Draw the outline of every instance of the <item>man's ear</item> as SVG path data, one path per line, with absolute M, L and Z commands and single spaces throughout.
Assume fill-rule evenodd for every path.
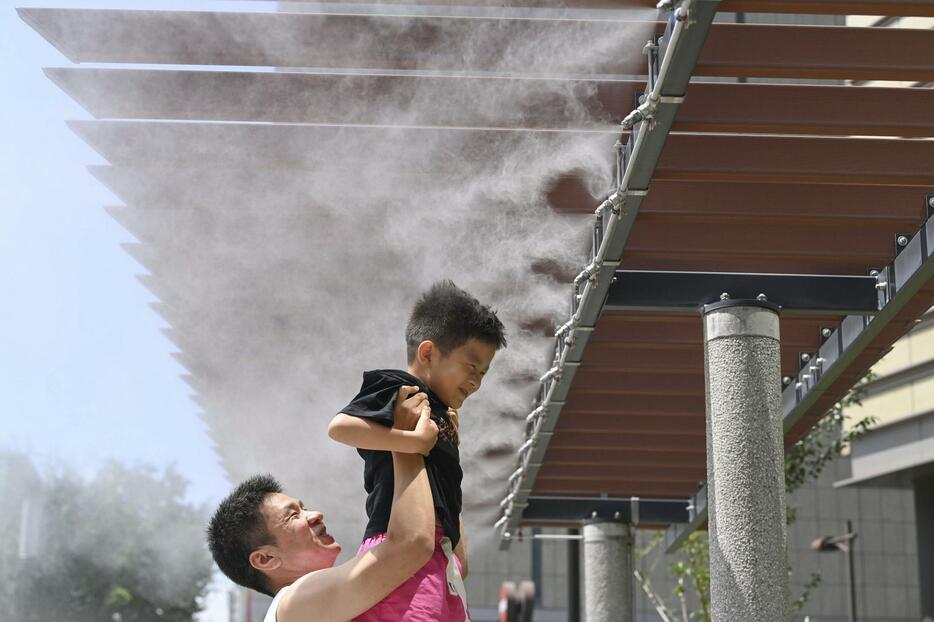
M 416 354 L 417 362 L 422 366 L 429 367 L 433 356 L 436 356 L 437 351 L 433 342 L 429 340 L 421 342 L 418 346 Z
M 267 572 L 281 567 L 281 559 L 266 548 L 261 548 L 253 551 L 249 557 L 249 561 L 252 567 L 258 570 Z

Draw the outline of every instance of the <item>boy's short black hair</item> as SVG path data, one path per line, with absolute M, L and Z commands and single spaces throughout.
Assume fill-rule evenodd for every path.
M 208 544 L 214 560 L 225 575 L 239 585 L 273 596 L 272 589 L 266 576 L 250 564 L 249 556 L 259 546 L 275 543 L 275 537 L 267 530 L 265 517 L 261 510 L 262 503 L 269 494 L 282 492 L 282 488 L 278 481 L 269 474 L 254 476 L 242 482 L 220 504 L 210 522 L 207 530 Z
M 415 360 L 418 345 L 424 341 L 432 341 L 446 354 L 467 342 L 470 337 L 495 346 L 497 350 L 506 346 L 505 329 L 495 312 L 487 306 L 483 305 L 467 292 L 459 288 L 451 280 L 444 280 L 433 285 L 421 296 L 412 310 L 406 331 L 407 354 L 409 363 Z

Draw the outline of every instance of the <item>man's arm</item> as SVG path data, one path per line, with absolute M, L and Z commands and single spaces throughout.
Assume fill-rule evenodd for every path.
M 460 526 L 460 540 L 454 550 L 454 555 L 457 557 L 461 567 L 461 577 L 466 580 L 468 573 L 467 548 L 467 543 L 465 530 L 464 526 L 463 515 L 462 513 L 459 520 Z
M 329 424 L 328 435 L 334 440 L 361 449 L 380 450 L 427 455 L 434 444 L 426 443 L 425 438 L 418 436 L 408 429 L 387 426 L 375 421 L 342 413 L 338 413 Z M 401 387 L 395 411 L 397 417 L 401 407 L 419 412 L 423 404 L 428 405 L 427 395 L 419 392 L 418 387 Z
M 434 550 L 435 510 L 423 458 L 417 455 L 393 453 L 394 483 L 394 494 L 389 525 L 385 540 L 372 549 L 339 566 L 310 573 L 294 583 L 280 604 L 277 614 L 279 622 L 305 622 L 310 619 L 322 622 L 344 622 L 372 607 L 411 576 L 429 560 Z M 437 435 L 437 427 L 429 420 L 427 403 L 423 409 L 415 431 L 427 436 Z

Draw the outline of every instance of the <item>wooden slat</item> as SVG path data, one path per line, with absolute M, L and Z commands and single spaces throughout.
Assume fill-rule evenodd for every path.
M 930 0 L 722 0 L 720 10 L 726 12 L 809 14 L 854 15 L 920 16 L 934 16 L 934 3 Z M 474 0 L 470 5 L 501 7 L 529 7 L 595 9 L 642 9 L 648 11 L 654 9 L 657 4 L 656 0 Z M 462 0 L 389 0 L 389 3 L 445 5 L 449 4 L 458 5 L 463 4 Z M 369 2 L 369 0 L 348 0 L 352 2 Z M 315 0 L 296 0 L 300 2 L 311 2 Z
M 414 17 L 403 15 L 376 15 L 150 11 L 19 8 L 20 16 L 74 62 L 88 62 L 285 67 L 371 68 L 439 70 L 462 69 L 552 73 L 557 72 L 641 74 L 645 71 L 644 56 L 630 42 L 645 39 L 664 25 L 654 21 L 451 17 Z M 576 42 L 576 56 L 567 56 L 569 41 Z
M 146 63 L 250 66 L 462 70 L 531 73 L 576 73 L 637 75 L 644 72 L 644 60 L 632 40 L 643 40 L 663 25 L 652 21 L 436 17 L 413 18 L 404 16 L 264 13 L 225 13 L 64 9 L 20 9 L 20 16 L 75 62 Z M 764 77 L 934 81 L 934 30 L 743 24 L 714 24 L 694 72 L 700 76 L 755 76 Z
M 55 68 L 46 70 L 49 77 L 99 119 L 153 119 L 298 123 L 332 123 L 509 128 L 590 129 L 615 132 L 621 119 L 633 108 L 636 94 L 644 90 L 644 81 L 529 79 L 399 75 L 395 76 L 312 73 Z M 762 84 L 693 83 L 674 126 L 674 131 L 807 134 L 828 135 L 934 136 L 934 89 L 885 88 Z M 899 110 L 897 115 L 879 114 L 884 110 Z M 473 105 L 463 105 L 466 97 Z
M 471 153 L 495 154 L 497 150 L 514 149 L 526 141 L 541 148 L 560 148 L 577 140 L 594 141 L 593 145 L 612 144 L 612 136 L 565 132 L 542 133 L 502 130 L 473 130 L 422 128 L 376 128 L 340 126 L 82 121 L 69 124 L 79 135 L 113 163 L 143 164 L 195 162 L 203 165 L 214 164 L 301 168 L 360 161 L 358 142 L 366 139 L 374 160 L 394 152 L 391 145 L 400 140 L 458 140 L 464 152 L 419 163 L 419 173 L 456 172 L 459 158 L 469 158 Z M 675 134 L 669 137 L 658 166 L 655 179 L 663 181 L 715 181 L 771 183 L 828 183 L 833 184 L 934 186 L 934 141 L 912 140 L 785 137 Z M 409 164 L 399 161 L 400 170 Z
M 871 185 L 921 185 L 934 186 L 934 141 L 910 140 L 740 136 L 675 135 L 670 137 L 658 165 L 654 180 L 710 180 L 744 182 L 821 183 Z

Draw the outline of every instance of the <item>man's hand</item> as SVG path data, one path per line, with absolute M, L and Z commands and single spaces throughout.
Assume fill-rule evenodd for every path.
M 430 419 L 430 408 L 426 400 L 421 407 L 418 423 L 417 421 L 415 428 L 411 434 L 416 445 L 417 453 L 427 456 L 436 443 L 439 430 L 436 423 Z
M 418 423 L 423 405 L 428 406 L 428 400 L 427 394 L 420 392 L 418 387 L 414 386 L 402 386 L 398 393 L 393 413 L 394 421 L 393 427 L 397 429 L 410 431 L 415 429 L 417 423 Z

